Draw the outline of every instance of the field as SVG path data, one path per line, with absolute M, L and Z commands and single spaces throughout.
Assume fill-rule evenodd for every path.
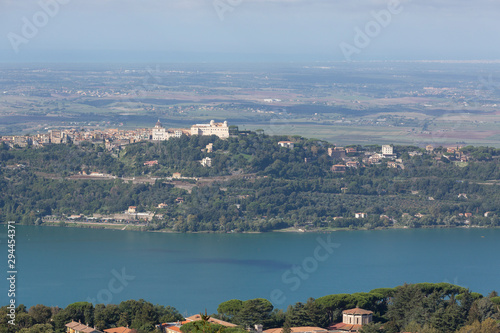
M 365 63 L 298 64 L 245 64 L 77 65 L 53 65 L 16 67 L 12 65 L 1 65 L 0 71 L 0 135 L 18 135 L 39 133 L 56 128 L 81 128 L 94 129 L 117 128 L 129 129 L 152 127 L 159 118 L 166 127 L 184 127 L 211 120 L 225 120 L 241 129 L 262 129 L 269 134 L 285 134 L 319 138 L 338 144 L 355 144 L 385 143 L 425 145 L 477 145 L 500 146 L 500 85 L 495 78 L 500 77 L 500 65 L 496 63 L 462 63 L 458 64 L 369 62 Z

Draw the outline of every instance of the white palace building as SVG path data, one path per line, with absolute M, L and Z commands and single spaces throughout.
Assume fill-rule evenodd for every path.
M 180 138 L 183 134 L 190 135 L 199 135 L 206 136 L 215 135 L 220 138 L 224 139 L 229 137 L 229 128 L 227 122 L 219 123 L 214 122 L 212 119 L 209 124 L 197 124 L 192 126 L 191 129 L 167 129 L 163 127 L 159 119 L 155 126 L 151 132 L 151 139 L 154 141 L 165 141 L 171 138 Z
M 226 120 L 222 123 L 216 123 L 212 119 L 209 124 L 196 124 L 191 127 L 191 135 L 201 135 L 206 136 L 215 135 L 221 138 L 229 138 L 229 128 Z

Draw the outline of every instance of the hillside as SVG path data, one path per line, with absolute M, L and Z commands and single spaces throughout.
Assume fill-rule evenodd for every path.
M 393 154 L 382 154 L 382 147 L 376 145 L 337 147 L 324 141 L 296 136 L 269 136 L 259 132 L 247 132 L 225 140 L 212 136 L 184 136 L 157 143 L 143 142 L 127 145 L 124 149 L 107 151 L 104 144 L 93 143 L 49 145 L 41 148 L 0 146 L 0 218 L 2 222 L 10 220 L 30 224 L 78 222 L 83 225 L 89 222 L 136 226 L 142 230 L 158 230 L 188 232 L 204 231 L 215 232 L 267 231 L 290 228 L 305 230 L 309 229 L 450 226 L 498 226 L 500 211 L 497 204 L 500 198 L 500 149 L 477 147 L 423 149 L 409 146 L 392 146 Z M 200 162 L 208 157 L 211 163 L 203 166 Z

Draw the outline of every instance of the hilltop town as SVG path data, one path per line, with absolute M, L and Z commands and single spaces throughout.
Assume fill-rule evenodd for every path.
M 229 128 L 227 122 L 217 123 L 212 120 L 209 124 L 199 124 L 193 125 L 190 129 L 176 128 L 165 129 L 159 119 L 154 128 L 147 128 L 131 130 L 106 129 L 100 130 L 71 129 L 55 130 L 49 130 L 48 133 L 22 136 L 2 136 L 1 141 L 11 146 L 26 147 L 30 145 L 34 147 L 42 147 L 48 144 L 64 144 L 71 143 L 79 146 L 82 142 L 99 143 L 104 143 L 107 150 L 119 149 L 129 144 L 144 141 L 164 141 L 174 137 L 180 138 L 183 135 L 203 135 L 207 136 L 214 135 L 221 138 L 229 138 Z

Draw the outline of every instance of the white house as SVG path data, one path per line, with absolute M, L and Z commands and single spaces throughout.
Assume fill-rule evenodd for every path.
M 393 155 L 393 146 L 389 145 L 383 145 L 382 148 L 382 155 Z

